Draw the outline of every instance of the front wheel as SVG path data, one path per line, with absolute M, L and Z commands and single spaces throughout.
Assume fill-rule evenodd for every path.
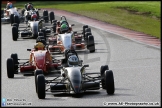
M 104 74 L 106 70 L 110 70 L 109 69 L 108 65 L 102 65 L 100 68 L 101 81 L 102 87 L 104 90 L 106 88 L 105 83 L 105 78 L 104 80 L 105 75 L 106 74 Z
M 45 91 L 45 87 L 46 89 L 45 84 L 45 78 L 43 74 L 41 74 L 37 76 L 37 86 L 38 90 L 37 88 L 37 94 L 39 99 L 45 99 L 46 94 Z
M 110 95 L 114 94 L 115 88 L 114 82 L 114 78 L 112 70 L 106 70 L 105 73 L 105 82 L 107 94 L 111 94 Z
M 37 69 L 37 71 L 36 69 L 34 74 L 35 78 L 35 83 L 36 91 L 37 93 L 37 75 L 42 74 L 43 74 L 43 71 L 41 69 Z
M 13 26 L 12 29 L 12 39 L 15 41 L 17 41 L 18 35 L 18 30 L 16 26 Z
M 55 19 L 54 12 L 50 12 L 49 14 L 51 23 L 52 25 L 52 20 L 54 20 Z
M 7 61 L 7 74 L 8 78 L 14 78 L 14 62 L 12 58 L 8 58 Z
M 95 52 L 95 48 L 94 37 L 91 35 L 88 36 L 87 49 L 89 49 L 90 53 Z

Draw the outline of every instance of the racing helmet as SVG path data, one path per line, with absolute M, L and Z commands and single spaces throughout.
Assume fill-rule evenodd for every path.
M 44 37 L 45 36 L 38 36 L 36 40 L 36 42 L 40 42 L 44 44 L 45 45 L 46 45 L 46 41 Z
M 35 44 L 34 47 L 35 50 L 44 50 L 45 49 L 45 45 L 41 42 L 39 42 Z
M 68 31 L 69 29 L 67 25 L 66 24 L 62 24 L 60 30 L 63 34 L 64 33 Z
M 13 7 L 12 3 L 8 1 L 8 3 L 7 4 L 9 9 L 12 8 L 13 8 Z
M 28 10 L 32 9 L 32 5 L 30 4 L 28 4 L 27 8 Z
M 79 60 L 77 56 L 75 55 L 70 55 L 67 61 L 68 66 L 78 65 L 79 64 Z
M 37 14 L 32 14 L 31 17 L 32 22 L 33 20 L 37 20 Z

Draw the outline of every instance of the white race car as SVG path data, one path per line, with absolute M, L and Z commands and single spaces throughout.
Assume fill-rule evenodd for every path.
M 10 9 L 6 9 L 2 10 L 1 18 L 1 22 L 4 23 L 11 23 L 11 25 L 14 23 L 18 23 L 19 25 L 20 22 L 24 22 L 24 17 L 19 14 L 16 7 L 14 7 Z M 7 12 L 9 12 L 9 15 L 7 15 Z

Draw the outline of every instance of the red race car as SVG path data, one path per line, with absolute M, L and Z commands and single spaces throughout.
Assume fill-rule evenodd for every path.
M 51 56 L 51 55 L 48 50 L 39 50 L 31 49 L 27 49 L 27 51 L 30 51 L 30 58 L 28 59 L 18 59 L 18 55 L 15 53 L 16 54 L 11 54 L 11 58 L 8 58 L 7 61 L 7 72 L 8 78 L 14 78 L 14 74 L 18 74 L 19 72 L 24 74 L 27 73 L 33 73 L 37 74 L 41 73 L 45 74 L 59 69 L 58 67 L 61 65 L 61 61 L 59 60 L 53 59 Z M 25 62 L 17 62 L 20 60 L 29 60 Z

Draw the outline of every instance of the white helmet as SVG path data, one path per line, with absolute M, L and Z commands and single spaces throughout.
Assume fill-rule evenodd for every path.
M 77 56 L 76 55 L 72 55 L 71 56 L 70 55 L 68 59 L 67 63 L 68 61 L 68 66 L 78 65 L 79 64 L 79 60 Z

